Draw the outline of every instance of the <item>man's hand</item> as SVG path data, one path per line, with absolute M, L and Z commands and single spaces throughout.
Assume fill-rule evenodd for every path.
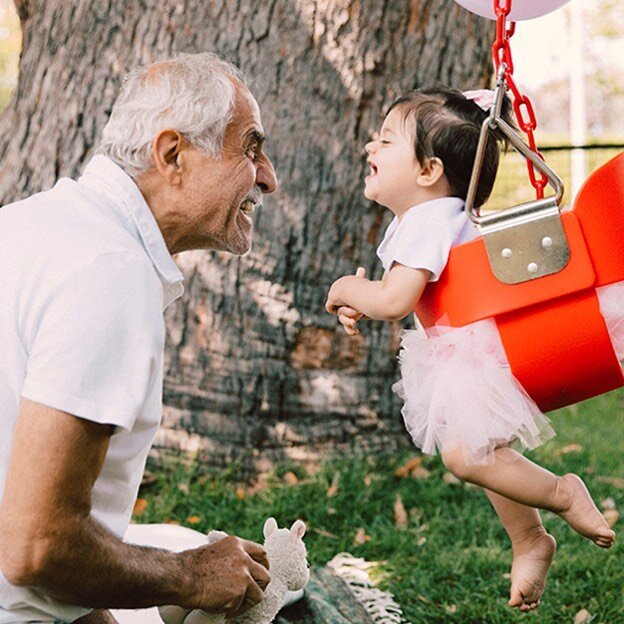
M 260 602 L 265 597 L 263 593 L 270 580 L 268 559 L 264 548 L 258 544 L 232 536 L 228 536 L 222 540 L 197 549 L 184 551 L 179 554 L 185 567 L 193 572 L 196 580 L 193 585 L 194 594 L 184 601 L 186 607 L 198 608 L 208 612 L 224 613 L 229 617 L 238 616 Z

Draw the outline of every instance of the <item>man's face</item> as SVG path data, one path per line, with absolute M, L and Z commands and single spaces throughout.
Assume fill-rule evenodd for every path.
M 262 194 L 274 192 L 277 184 L 273 165 L 263 151 L 264 132 L 262 127 L 258 105 L 247 88 L 235 81 L 236 93 L 232 119 L 226 129 L 221 157 L 217 159 L 192 146 L 187 152 L 191 167 L 185 184 L 184 199 L 186 206 L 182 208 L 189 219 L 189 229 L 185 249 L 212 249 L 225 250 L 237 254 L 247 253 L 251 246 L 254 210 L 262 203 Z

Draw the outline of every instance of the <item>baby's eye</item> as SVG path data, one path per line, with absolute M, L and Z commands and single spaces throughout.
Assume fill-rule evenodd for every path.
M 386 140 L 387 139 L 382 139 L 380 142 L 383 144 L 390 144 L 390 141 Z

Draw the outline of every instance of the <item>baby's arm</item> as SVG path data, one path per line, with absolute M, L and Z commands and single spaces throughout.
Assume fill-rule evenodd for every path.
M 357 310 L 367 317 L 376 320 L 395 320 L 403 318 L 413 311 L 415 305 L 420 298 L 430 276 L 430 272 L 423 269 L 414 269 L 395 262 L 383 280 L 371 280 L 358 276 L 345 276 L 338 279 L 330 289 L 326 305 L 327 311 L 335 315 L 341 306 L 348 306 Z

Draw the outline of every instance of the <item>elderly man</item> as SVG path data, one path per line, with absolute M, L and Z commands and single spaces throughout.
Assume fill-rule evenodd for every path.
M 182 55 L 134 72 L 128 77 L 103 134 L 102 146 L 77 182 L 62 178 L 53 189 L 0 209 L 0 323 L 3 335 L 0 356 L 0 622 L 71 622 L 98 608 L 134 608 L 170 604 L 210 611 L 241 612 L 259 601 L 269 580 L 266 555 L 259 545 L 232 537 L 216 544 L 179 553 L 125 544 L 121 540 L 128 525 L 148 452 L 160 420 L 164 337 L 163 309 L 182 294 L 182 276 L 170 255 L 189 249 L 219 249 L 241 254 L 250 249 L 253 211 L 276 186 L 273 166 L 263 151 L 264 136 L 258 106 L 236 68 L 210 54 Z

